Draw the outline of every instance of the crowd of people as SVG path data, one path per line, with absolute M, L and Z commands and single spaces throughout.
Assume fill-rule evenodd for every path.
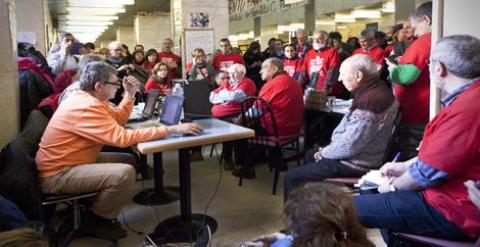
M 83 223 L 86 233 L 105 239 L 117 239 L 125 237 L 127 233 L 116 220 L 123 206 L 130 198 L 130 190 L 135 180 L 137 158 L 131 153 L 120 152 L 137 143 L 166 137 L 170 134 L 201 134 L 202 127 L 194 123 L 139 129 L 124 129 L 135 102 L 143 100 L 153 89 L 165 96 L 172 94 L 173 80 L 184 76 L 192 81 L 205 80 L 209 83 L 213 117 L 238 124 L 245 124 L 245 119 L 240 119 L 241 105 L 246 98 L 256 95 L 269 104 L 275 122 L 267 121 L 264 126 L 252 126 L 258 136 L 272 134 L 275 127 L 278 137 L 301 136 L 305 90 L 313 90 L 332 96 L 352 98 L 352 105 L 333 132 L 330 144 L 305 151 L 305 165 L 288 170 L 284 179 L 284 190 L 286 234 L 275 234 L 261 237 L 251 244 L 260 246 L 373 246 L 366 238 L 364 227 L 383 229 L 385 240 L 394 247 L 398 240 L 389 237 L 390 232 L 405 232 L 455 240 L 476 238 L 480 233 L 480 191 L 474 184 L 480 177 L 480 148 L 477 138 L 480 134 L 480 113 L 475 103 L 480 97 L 480 39 L 466 35 L 445 36 L 436 43 L 431 53 L 432 3 L 428 2 L 417 7 L 407 21 L 380 32 L 367 29 L 343 43 L 341 33 L 315 30 L 310 41 L 307 32 L 298 30 L 294 42 L 286 44 L 280 39 L 272 38 L 263 52 L 258 41 L 252 42 L 243 56 L 225 37 L 218 42 L 219 50 L 211 56 L 199 47 L 193 51 L 191 61 L 182 71 L 181 57 L 173 52 L 173 39 L 163 39 L 161 52 L 137 44 L 131 54 L 126 45 L 116 41 L 97 51 L 91 42 L 80 46 L 71 33 L 60 34 L 58 44 L 54 45 L 45 60 L 19 58 L 19 68 L 33 70 L 35 62 L 45 69 L 40 74 L 46 89 L 36 102 L 31 101 L 25 111 L 37 108 L 51 119 L 41 140 L 35 158 L 39 174 L 39 187 L 44 194 L 72 194 L 90 191 L 98 191 Z M 351 197 L 335 186 L 311 183 L 335 177 L 358 177 L 378 168 L 390 181 L 379 186 L 378 193 Z M 247 150 L 232 142 L 224 144 L 224 167 L 228 170 L 241 163 Z M 442 101 L 444 109 L 429 123 L 430 82 L 448 94 Z M 398 130 L 393 140 L 393 150 L 400 152 L 398 161 L 384 164 L 388 144 L 395 126 Z M 255 178 L 253 166 L 246 166 L 245 178 Z M 254 118 L 270 113 L 257 109 Z M 115 152 L 108 152 L 103 146 L 112 146 Z M 235 149 L 235 163 L 231 150 Z

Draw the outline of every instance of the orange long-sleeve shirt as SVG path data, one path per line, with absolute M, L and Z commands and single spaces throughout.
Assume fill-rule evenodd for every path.
M 39 145 L 39 149 L 36 155 L 36 161 L 40 177 L 49 177 L 57 174 L 65 168 L 83 164 L 94 163 L 103 145 L 108 145 L 122 147 L 127 147 L 137 143 L 154 139 L 158 139 L 167 136 L 167 130 L 163 127 L 156 127 L 140 129 L 125 129 L 124 126 L 128 119 L 133 107 L 133 101 L 125 99 L 116 107 L 110 106 L 108 102 L 103 102 L 83 91 L 78 91 L 62 103 L 57 110 L 50 121 L 46 129 Z

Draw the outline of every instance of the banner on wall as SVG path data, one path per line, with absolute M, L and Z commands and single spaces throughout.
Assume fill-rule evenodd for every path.
M 306 4 L 308 2 L 305 0 L 229 0 L 229 17 L 230 21 L 236 21 L 248 18 L 252 18 L 284 10 Z

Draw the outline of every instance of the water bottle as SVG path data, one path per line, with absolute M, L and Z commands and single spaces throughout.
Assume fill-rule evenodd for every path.
M 184 93 L 183 89 L 180 84 L 181 83 L 176 83 L 173 89 L 172 90 L 172 95 L 184 97 Z

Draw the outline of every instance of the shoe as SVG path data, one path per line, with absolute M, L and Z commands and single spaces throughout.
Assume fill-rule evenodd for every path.
M 127 233 L 116 220 L 112 220 L 104 218 L 95 214 L 91 212 L 86 212 L 85 216 L 82 222 L 81 229 L 84 234 L 92 236 L 96 238 L 108 240 L 116 240 L 124 238 L 127 236 Z
M 248 179 L 255 179 L 256 177 L 255 170 L 252 168 L 247 168 L 244 173 L 243 178 Z M 240 168 L 236 168 L 232 171 L 232 175 L 234 175 L 236 177 L 240 177 L 241 173 L 242 173 L 242 169 L 239 167 Z
M 223 167 L 225 171 L 232 170 L 234 169 L 234 164 L 232 160 L 224 160 L 223 165 Z
M 194 150 L 191 152 L 190 159 L 192 162 L 195 161 L 202 161 L 204 160 L 201 150 Z

